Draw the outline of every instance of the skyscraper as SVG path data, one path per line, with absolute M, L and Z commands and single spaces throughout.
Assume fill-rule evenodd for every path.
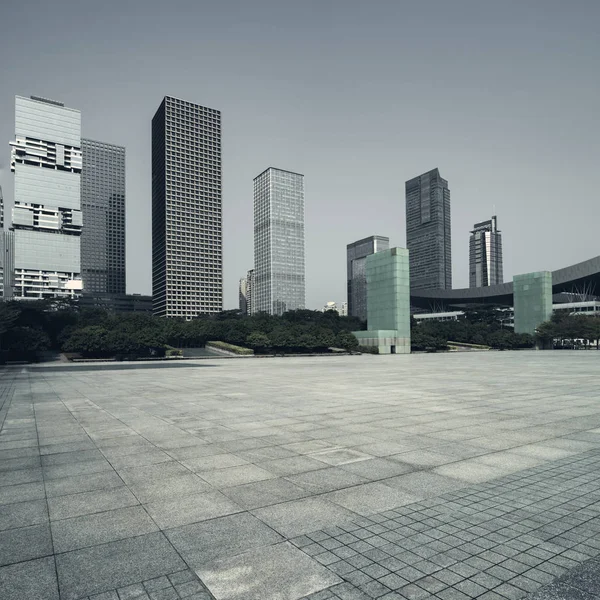
M 33 96 L 29 98 L 17 96 L 15 106 L 15 141 L 11 142 L 11 169 L 15 174 L 13 218 L 14 238 L 14 297 L 20 299 L 75 297 L 81 293 L 82 285 L 80 262 L 80 239 L 82 227 L 82 217 L 80 201 L 80 175 L 82 166 L 81 143 L 81 116 L 78 110 L 67 108 L 62 103 Z
M 270 167 L 254 178 L 254 257 L 255 263 L 252 296 L 252 311 L 280 315 L 287 311 L 304 308 L 305 304 L 304 182 L 304 175 Z
M 252 314 L 252 286 L 254 270 L 249 270 L 246 275 L 247 276 L 241 278 L 239 284 L 239 309 L 242 314 L 248 315 Z
M 490 220 L 475 224 L 469 240 L 469 287 L 485 287 L 503 283 L 503 268 L 501 232 L 497 228 L 497 217 L 493 216 Z
M 437 168 L 406 182 L 406 228 L 407 247 L 409 251 L 410 277 L 411 290 L 426 289 L 452 289 L 452 283 L 450 194 L 448 182 L 441 177 Z
M 83 218 L 83 228 L 81 236 L 81 269 L 85 293 L 125 294 L 126 289 L 125 266 L 125 147 L 87 139 L 82 139 L 81 203 Z
M 12 298 L 12 282 L 14 266 L 14 231 L 4 231 L 4 207 L 2 189 L 0 185 L 0 297 L 5 299 Z
M 168 96 L 163 100 L 152 120 L 152 280 L 154 313 L 159 316 L 192 318 L 198 315 L 221 312 L 223 303 L 222 282 L 222 213 L 221 116 L 220 111 Z
M 371 236 L 347 245 L 347 281 L 348 315 L 356 317 L 366 321 L 367 317 L 367 296 L 366 273 L 366 257 L 377 252 L 389 249 L 389 238 L 382 236 Z

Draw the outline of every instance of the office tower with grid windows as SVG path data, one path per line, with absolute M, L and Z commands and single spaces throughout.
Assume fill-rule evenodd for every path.
M 81 141 L 81 111 L 65 107 L 63 103 L 34 96 L 29 98 L 17 96 L 15 100 L 15 140 L 11 142 L 11 169 L 15 175 L 14 198 L 12 221 L 14 232 L 14 254 L 13 287 L 15 299 L 70 298 L 80 296 L 82 289 L 80 258 L 80 246 L 82 223 L 80 196 L 80 177 L 82 166 Z
M 269 167 L 254 179 L 254 271 L 252 285 L 252 313 L 264 312 L 276 315 L 280 315 L 289 310 L 301 309 L 305 307 L 305 255 L 304 224 L 304 176 L 294 172 Z
M 365 322 L 367 318 L 367 294 L 366 271 L 366 260 L 369 255 L 385 250 L 389 250 L 389 238 L 382 236 L 370 236 L 347 245 L 347 307 L 348 315 L 359 318 Z
M 221 113 L 216 110 L 168 96 L 163 100 L 152 120 L 152 287 L 154 313 L 158 316 L 192 318 L 200 314 L 219 313 L 222 309 L 222 208 Z
M 497 217 L 493 216 L 490 220 L 475 224 L 469 240 L 469 287 L 486 287 L 503 283 L 502 236 L 497 227 Z
M 81 236 L 81 266 L 84 289 L 84 293 L 126 294 L 125 260 L 125 147 L 88 139 L 82 140 L 81 202 L 83 221 L 83 228 Z
M 409 253 L 411 290 L 428 289 L 452 289 L 452 283 L 450 192 L 447 181 L 441 177 L 437 168 L 405 182 L 406 200 L 406 236 Z

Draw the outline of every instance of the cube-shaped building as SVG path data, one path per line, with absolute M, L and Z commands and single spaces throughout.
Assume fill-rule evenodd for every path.
M 353 332 L 360 345 L 377 347 L 382 354 L 396 353 L 401 354 L 410 353 L 410 286 L 408 249 L 393 248 L 367 256 L 366 262 L 367 302 L 367 331 Z

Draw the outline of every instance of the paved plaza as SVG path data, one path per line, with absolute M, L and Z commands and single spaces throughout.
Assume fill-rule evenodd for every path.
M 0 375 L 0 596 L 2 600 L 363 600 L 374 599 L 590 600 L 600 598 L 600 383 L 600 352 L 541 352 L 525 351 L 393 356 L 358 356 L 204 360 L 151 363 L 90 365 L 48 364 L 2 368 Z

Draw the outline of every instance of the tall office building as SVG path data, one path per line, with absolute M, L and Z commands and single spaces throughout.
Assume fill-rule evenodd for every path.
M 469 287 L 485 287 L 503 283 L 502 235 L 497 226 L 497 217 L 493 216 L 490 220 L 475 224 L 469 240 Z
M 125 294 L 126 289 L 125 266 L 125 147 L 87 139 L 82 139 L 81 203 L 83 219 L 83 228 L 81 236 L 81 269 L 85 293 Z
M 192 318 L 200 314 L 219 313 L 223 305 L 222 280 L 222 210 L 221 115 L 219 111 L 168 96 L 163 100 L 152 120 L 152 288 L 154 312 L 158 316 Z
M 12 283 L 14 264 L 14 231 L 4 231 L 4 206 L 2 190 L 0 185 L 0 297 L 4 299 L 8 299 L 12 297 Z
M 13 217 L 14 239 L 14 296 L 18 299 L 34 299 L 78 296 L 82 289 L 80 261 L 80 239 L 82 227 L 82 217 L 80 199 L 80 177 L 82 165 L 81 144 L 81 111 L 65 107 L 62 103 L 33 96 L 29 98 L 17 96 L 15 115 L 15 140 L 11 142 L 11 169 L 15 174 Z
M 347 245 L 347 307 L 348 315 L 356 317 L 366 321 L 367 317 L 367 295 L 366 272 L 366 257 L 380 251 L 389 249 L 389 238 L 382 236 L 371 236 Z
M 247 276 L 241 278 L 239 284 L 239 309 L 242 314 L 248 315 L 252 314 L 252 286 L 254 270 L 249 270 L 246 275 Z
M 441 177 L 437 168 L 406 182 L 406 229 L 407 247 L 409 251 L 410 277 L 411 290 L 428 289 L 452 289 L 450 189 L 446 180 Z
M 254 275 L 252 295 L 252 311 L 280 315 L 287 311 L 305 308 L 304 175 L 270 167 L 254 179 Z

